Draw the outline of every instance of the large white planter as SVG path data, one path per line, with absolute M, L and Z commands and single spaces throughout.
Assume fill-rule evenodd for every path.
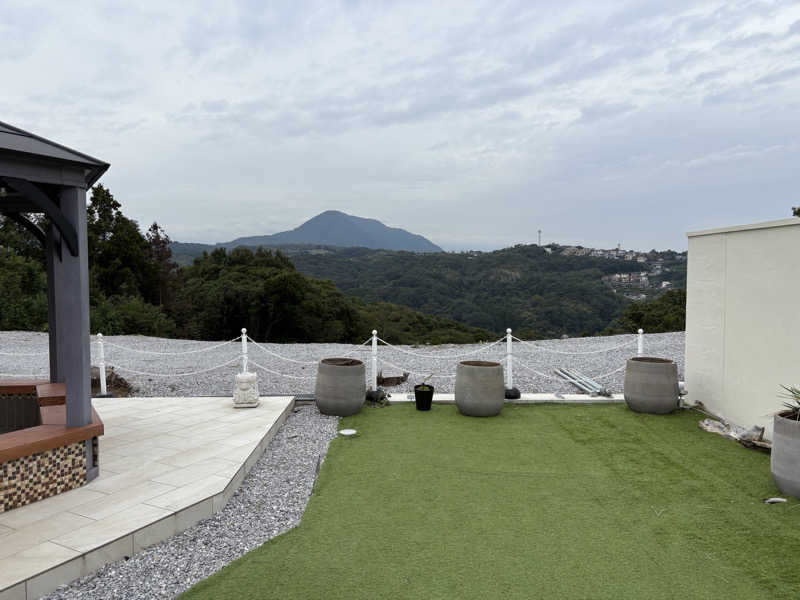
M 366 395 L 365 367 L 362 361 L 350 358 L 328 358 L 320 360 L 315 388 L 315 398 L 318 409 L 324 414 L 340 416 L 348 416 L 358 413 L 365 401 Z
M 644 413 L 661 414 L 669 413 L 677 409 L 679 405 L 679 389 L 677 367 L 671 359 L 648 357 L 634 357 L 627 361 L 624 384 L 624 399 L 631 410 Z
M 772 476 L 781 492 L 800 499 L 800 421 L 775 414 L 774 418 L 772 447 L 770 464 Z
M 458 364 L 457 369 L 455 387 L 455 402 L 459 411 L 466 416 L 486 417 L 499 415 L 504 405 L 505 391 L 503 368 L 500 363 L 483 361 L 463 361 Z

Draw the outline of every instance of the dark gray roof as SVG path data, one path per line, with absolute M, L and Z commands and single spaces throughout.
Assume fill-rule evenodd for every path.
M 87 187 L 91 187 L 105 172 L 111 166 L 107 163 L 44 138 L 38 136 L 0 121 L 0 153 L 14 153 L 36 158 L 50 162 L 64 162 L 74 165 L 83 166 Z

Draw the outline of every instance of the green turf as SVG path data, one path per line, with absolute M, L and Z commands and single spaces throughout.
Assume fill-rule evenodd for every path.
M 500 417 L 484 419 L 462 417 L 452 405 L 436 405 L 426 414 L 408 405 L 371 409 L 342 420 L 341 426 L 359 429 L 357 437 L 334 439 L 300 526 L 253 551 L 186 593 L 184 598 L 356 598 L 551 598 L 555 599 L 684 598 L 800 598 L 800 569 L 796 573 L 794 562 L 800 555 L 800 504 L 764 505 L 760 499 L 777 494 L 769 473 L 769 457 L 697 428 L 701 415 L 691 412 L 660 416 L 634 414 L 621 405 L 507 405 Z

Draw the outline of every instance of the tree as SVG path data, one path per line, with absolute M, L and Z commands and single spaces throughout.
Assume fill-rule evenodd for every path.
M 43 262 L 45 257 L 43 248 L 40 242 L 26 230 L 8 217 L 0 215 L 0 248 L 4 248 L 9 252 L 15 255 L 22 256 Z M 23 216 L 44 229 L 47 225 L 46 220 L 40 214 L 23 214 Z
M 172 252 L 170 248 L 171 240 L 164 230 L 155 221 L 148 230 L 146 234 L 146 238 L 149 244 L 150 259 L 155 266 L 158 283 L 158 293 L 157 304 L 163 306 L 169 304 L 170 294 L 170 288 L 173 281 L 177 268 L 177 264 L 172 261 Z
M 99 184 L 92 189 L 91 201 L 87 209 L 87 227 L 89 251 L 90 284 L 95 295 L 101 293 L 107 297 L 115 296 L 140 297 L 150 303 L 157 303 L 159 290 L 158 272 L 155 263 L 151 260 L 150 247 L 146 238 L 142 235 L 136 222 L 122 215 L 120 203 L 116 201 L 108 188 Z
M 629 305 L 622 316 L 604 332 L 610 334 L 619 333 L 631 333 L 637 331 L 640 327 L 648 333 L 655 333 L 685 330 L 685 321 L 686 291 L 681 288 L 668 291 L 652 300 L 644 302 L 634 302 Z
M 5 249 L 0 248 L 0 330 L 46 330 L 48 314 L 46 287 L 46 276 L 43 266 L 37 260 L 24 256 L 14 254 Z
M 800 207 L 794 207 L 792 208 L 793 214 L 793 216 L 798 217 L 800 217 Z

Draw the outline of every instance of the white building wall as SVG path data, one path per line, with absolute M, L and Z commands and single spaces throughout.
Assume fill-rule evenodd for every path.
M 767 436 L 771 437 L 771 415 L 781 407 L 780 384 L 800 386 L 800 219 L 795 218 L 730 228 L 693 232 L 688 234 L 686 342 L 686 382 L 689 402 L 701 402 L 713 412 L 741 426 L 759 425 L 767 427 Z

